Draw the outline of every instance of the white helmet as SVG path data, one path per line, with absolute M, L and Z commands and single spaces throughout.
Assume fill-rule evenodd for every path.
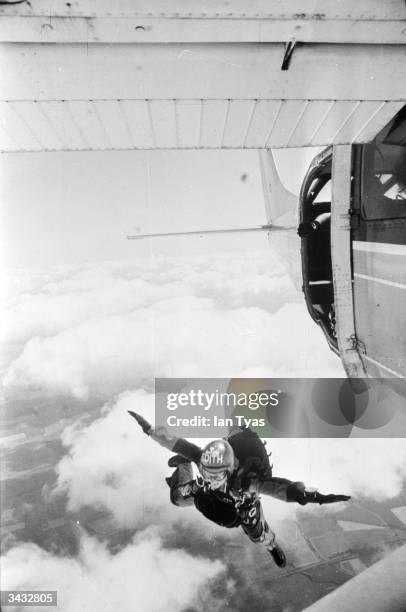
M 211 489 L 219 489 L 225 486 L 229 476 L 235 471 L 236 463 L 234 452 L 231 446 L 226 440 L 219 439 L 211 442 L 204 447 L 199 464 L 199 469 L 205 481 L 207 481 Z

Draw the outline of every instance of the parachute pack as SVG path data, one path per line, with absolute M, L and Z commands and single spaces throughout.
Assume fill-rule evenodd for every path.
M 257 433 L 247 428 L 230 435 L 227 440 L 233 449 L 235 455 L 238 460 L 240 466 L 238 471 L 237 476 L 242 482 L 244 478 L 251 474 L 261 478 L 270 478 L 272 475 L 272 467 L 264 444 L 261 440 Z

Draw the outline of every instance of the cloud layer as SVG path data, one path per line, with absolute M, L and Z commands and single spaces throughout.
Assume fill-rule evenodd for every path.
M 99 265 L 58 270 L 27 278 L 23 273 L 12 277 L 8 315 L 8 343 L 20 349 L 9 366 L 4 381 L 8 389 L 24 386 L 43 389 L 56 394 L 71 394 L 84 400 L 91 395 L 105 396 L 151 384 L 154 376 L 340 376 L 343 372 L 340 362 L 328 348 L 320 330 L 310 320 L 301 298 L 278 263 L 262 252 L 236 257 L 199 257 L 189 261 L 175 259 L 120 265 Z
M 105 601 L 117 612 L 159 610 L 209 609 L 202 592 L 225 571 L 225 564 L 201 556 L 202 545 L 214 534 L 219 559 L 222 542 L 241 537 L 249 547 L 243 536 L 210 523 L 193 508 L 177 508 L 170 504 L 165 478 L 170 472 L 166 464 L 169 453 L 147 437 L 127 414 L 128 409 L 136 410 L 153 422 L 152 380 L 155 376 L 276 377 L 343 376 L 340 360 L 329 350 L 322 334 L 310 319 L 302 301 L 279 264 L 267 254 L 253 253 L 230 257 L 210 256 L 189 260 L 173 259 L 62 268 L 33 274 L 20 271 L 11 275 L 8 308 L 8 346 L 12 355 L 4 380 L 8 393 L 34 388 L 49 394 L 69 394 L 83 400 L 98 397 L 104 406 L 101 416 L 84 428 L 79 422 L 65 430 L 62 437 L 67 452 L 56 468 L 58 478 L 55 492 L 67 495 L 67 510 L 76 513 L 86 506 L 109 511 L 117 525 L 138 533 L 120 552 L 111 553 L 105 544 L 81 533 L 78 558 L 55 556 L 31 544 L 20 544 L 9 550 L 2 563 L 7 581 L 2 588 L 48 589 L 57 588 L 61 594 L 59 605 L 62 612 L 76 612 L 79 600 L 83 610 L 106 609 Z M 383 500 L 398 494 L 406 475 L 406 448 L 401 440 L 298 440 L 276 439 L 269 441 L 275 475 L 303 481 L 324 493 L 337 492 Z M 264 510 L 279 538 L 288 533 L 295 518 L 295 505 L 263 498 Z M 181 540 L 185 549 L 174 548 Z
M 63 435 L 63 441 L 69 451 L 57 466 L 58 479 L 56 492 L 68 492 L 68 510 L 75 511 L 86 505 L 110 510 L 120 526 L 142 529 L 146 525 L 167 523 L 178 518 L 177 508 L 168 503 L 169 491 L 164 479 L 170 472 L 167 463 L 170 453 L 155 443 L 145 435 L 136 423 L 127 413 L 128 409 L 137 410 L 153 423 L 154 396 L 141 391 L 131 393 L 124 393 L 113 406 L 106 406 L 104 415 L 83 429 L 72 427 L 66 429 Z
M 118 553 L 112 555 L 103 544 L 92 538 L 82 534 L 80 551 L 77 557 L 57 557 L 33 544 L 22 544 L 10 550 L 2 559 L 2 588 L 6 590 L 56 590 L 58 594 L 58 609 L 62 612 L 76 612 L 80 610 L 102 610 L 118 612 L 129 612 L 135 609 L 139 612 L 181 611 L 197 602 L 199 597 L 204 600 L 203 587 L 208 588 L 211 581 L 219 576 L 225 567 L 218 561 L 211 561 L 195 555 L 191 556 L 182 550 L 163 550 L 160 538 L 152 533 L 144 532 Z
M 366 497 L 379 501 L 396 497 L 400 492 L 406 480 L 406 446 L 403 439 L 364 439 L 360 438 L 344 439 L 332 439 L 270 440 L 269 445 L 272 450 L 275 464 L 275 475 L 281 475 L 294 480 L 302 480 L 309 486 L 317 487 L 322 493 L 339 493 L 350 494 L 357 498 Z

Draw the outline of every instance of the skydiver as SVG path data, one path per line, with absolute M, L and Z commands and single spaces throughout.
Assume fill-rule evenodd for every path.
M 170 489 L 170 501 L 177 506 L 185 506 L 194 505 L 205 517 L 222 526 L 229 528 L 241 526 L 246 535 L 254 542 L 261 542 L 279 567 L 286 566 L 286 555 L 276 541 L 276 537 L 266 521 L 262 509 L 259 494 L 265 494 L 287 502 L 294 502 L 304 505 L 311 503 L 324 504 L 350 500 L 350 495 L 324 495 L 306 488 L 303 482 L 293 482 L 287 479 L 274 477 L 264 445 L 257 434 L 248 428 L 241 428 L 226 439 L 214 440 L 202 449 L 189 441 L 169 435 L 164 427 L 155 428 L 141 416 L 132 411 L 128 411 L 141 427 L 145 433 L 165 448 L 177 454 L 170 458 L 168 462 L 169 467 L 176 468 L 170 477 L 166 479 Z M 195 478 L 193 476 L 192 462 L 196 464 L 200 474 Z

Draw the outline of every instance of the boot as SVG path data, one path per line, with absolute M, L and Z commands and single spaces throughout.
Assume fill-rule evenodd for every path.
M 268 547 L 267 548 L 268 551 L 271 555 L 276 565 L 281 568 L 286 566 L 286 557 L 283 550 L 282 549 L 275 541 L 272 548 Z

